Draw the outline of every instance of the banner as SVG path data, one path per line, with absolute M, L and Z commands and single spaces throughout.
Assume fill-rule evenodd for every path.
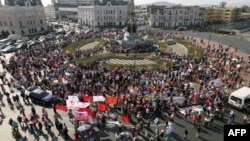
M 106 98 L 106 102 L 109 104 L 117 104 L 117 98 L 115 97 L 109 96 Z
M 66 102 L 68 109 L 71 109 L 78 108 L 78 102 L 74 101 L 66 100 Z
M 128 116 L 122 115 L 121 114 L 120 119 L 125 122 L 130 123 L 131 120 Z
M 96 118 L 96 113 L 91 110 L 87 108 L 80 108 L 79 107 L 78 112 L 87 112 L 88 114 L 88 116 L 90 116 L 94 118 Z
M 88 113 L 86 112 L 76 112 L 75 119 L 79 121 L 87 121 L 88 119 Z
M 99 103 L 98 106 L 98 110 L 100 111 L 104 111 L 102 112 L 108 111 L 109 107 L 109 106 L 105 104 Z
M 65 106 L 57 104 L 56 107 L 57 110 L 60 110 L 66 112 L 68 111 L 68 108 Z
M 105 97 L 103 96 L 93 96 L 93 102 L 101 102 L 105 101 Z
M 90 103 L 88 102 L 78 102 L 78 108 L 86 108 L 90 106 Z
M 88 102 L 92 102 L 92 96 L 86 95 L 88 94 L 83 94 L 83 101 Z
M 78 96 L 68 96 L 68 100 L 71 101 L 78 102 L 79 100 Z
M 181 108 L 179 109 L 180 113 L 183 113 L 181 114 L 185 115 L 187 110 L 189 112 L 191 109 L 192 111 L 192 113 L 197 112 L 202 112 L 203 111 L 203 107 L 201 105 L 197 105 L 195 106 L 191 106 L 183 108 Z

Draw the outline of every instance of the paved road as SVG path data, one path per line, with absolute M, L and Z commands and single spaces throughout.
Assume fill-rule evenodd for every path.
M 223 35 L 219 34 L 211 33 L 211 38 L 210 40 L 213 41 L 215 41 L 223 44 L 233 46 L 231 47 L 237 48 L 243 52 L 244 52 L 248 54 L 250 53 L 249 43 L 250 43 L 249 41 L 243 40 L 242 36 L 238 35 L 234 36 L 230 35 Z M 184 35 L 197 37 L 205 39 L 209 39 L 209 35 L 210 33 L 204 32 L 198 32 L 186 31 L 181 33 L 185 34 Z

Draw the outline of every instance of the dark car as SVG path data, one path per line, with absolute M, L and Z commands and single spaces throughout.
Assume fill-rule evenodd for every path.
M 52 104 L 53 98 L 52 94 L 49 93 L 49 92 L 39 89 L 34 89 L 34 90 L 30 92 L 29 96 L 32 102 L 35 103 L 39 104 L 43 106 L 51 106 Z

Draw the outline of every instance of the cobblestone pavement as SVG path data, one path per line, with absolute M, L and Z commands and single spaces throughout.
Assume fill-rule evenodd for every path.
M 121 65 L 119 64 L 130 65 L 135 65 L 133 64 L 140 65 L 144 65 L 155 64 L 155 62 L 151 60 L 146 59 L 140 60 L 135 60 L 121 59 L 110 59 L 106 61 L 108 62 L 106 63 L 113 64 L 117 64 Z

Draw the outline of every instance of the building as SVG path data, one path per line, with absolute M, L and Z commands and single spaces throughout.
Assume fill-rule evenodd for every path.
M 202 8 L 200 9 L 203 14 L 204 18 L 204 22 L 208 24 L 220 23 L 222 22 L 227 23 L 231 21 L 239 20 L 241 17 L 242 10 L 241 8 L 227 7 L 222 8 L 220 7 L 212 7 L 208 8 Z
M 154 6 L 148 6 L 148 12 L 149 20 L 149 24 L 151 27 L 155 27 L 174 28 L 183 26 L 187 27 L 197 25 L 201 25 L 203 22 L 203 17 L 201 16 L 200 9 L 198 6 L 174 6 L 170 7 L 162 6 L 156 6 L 152 5 Z
M 242 8 L 228 7 L 227 8 L 223 8 L 223 12 L 221 13 L 223 13 L 222 18 L 223 22 L 227 22 L 239 20 L 241 18 Z
M 129 17 L 128 16 L 129 14 L 128 3 L 123 1 L 109 0 L 104 0 L 101 2 L 97 1 L 91 5 L 89 6 L 79 6 L 78 9 L 78 14 L 79 22 L 78 20 L 79 25 L 95 26 L 106 27 L 120 27 L 125 26 L 127 22 Z
M 93 0 L 57 0 L 56 4 L 57 3 L 63 4 L 78 5 L 90 5 L 91 4 Z
M 9 3 L 12 0 L 8 1 L 6 0 L 5 3 L 6 5 L 0 7 L 0 34 L 5 36 L 11 34 L 27 35 L 38 34 L 46 31 L 47 27 L 44 9 L 39 0 L 38 0 L 36 4 L 32 3 L 28 0 L 24 0 L 22 1 L 23 3 L 22 4 L 20 0 L 20 5 Z
M 216 7 L 212 7 L 210 8 L 200 8 L 200 12 L 203 18 L 203 21 L 205 25 L 214 24 L 214 23 L 218 23 L 222 22 L 222 20 L 224 9 Z

